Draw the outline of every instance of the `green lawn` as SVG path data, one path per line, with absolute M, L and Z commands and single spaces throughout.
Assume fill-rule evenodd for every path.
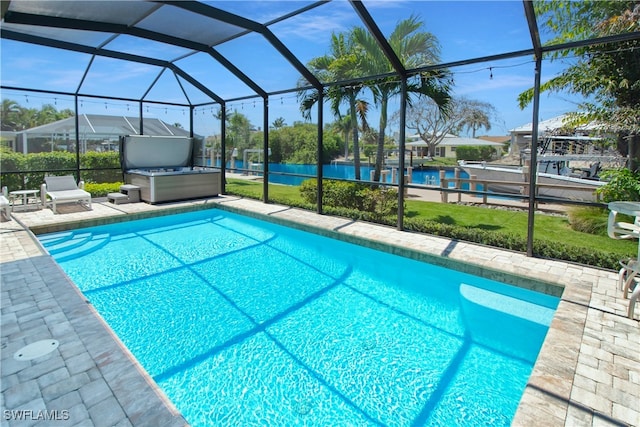
M 452 225 L 476 228 L 513 234 L 527 238 L 527 212 L 502 210 L 479 207 L 410 200 L 406 202 L 405 216 L 409 218 L 422 218 Z M 620 258 L 632 256 L 637 253 L 637 241 L 631 241 L 613 240 L 606 235 L 606 219 L 607 213 L 603 211 L 601 221 L 603 225 L 602 234 L 596 235 L 572 230 L 566 217 L 536 214 L 534 225 L 534 239 L 552 242 L 563 242 L 570 245 L 595 248 L 621 255 Z M 227 192 L 257 199 L 262 199 L 262 182 L 233 179 L 227 179 Z M 298 187 L 281 185 L 269 185 L 269 196 L 280 201 L 302 202 Z

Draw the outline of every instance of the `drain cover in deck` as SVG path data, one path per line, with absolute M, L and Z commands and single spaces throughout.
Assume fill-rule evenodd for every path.
M 20 361 L 25 361 L 30 360 L 46 355 L 51 352 L 58 348 L 59 344 L 57 340 L 41 340 L 28 345 L 22 348 L 15 353 L 14 354 L 14 359 Z

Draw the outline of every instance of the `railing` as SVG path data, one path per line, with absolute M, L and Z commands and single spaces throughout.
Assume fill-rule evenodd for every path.
M 479 180 L 474 174 L 467 178 L 460 178 L 459 173 L 459 169 L 456 169 L 454 178 L 445 179 L 445 171 L 440 171 L 441 202 L 447 203 L 449 199 L 449 193 L 456 193 L 459 203 L 463 193 L 482 196 L 482 202 L 487 205 L 487 199 L 492 196 L 509 197 L 520 199 L 524 199 L 529 197 L 530 183 L 521 181 L 491 180 Z M 586 204 L 597 204 L 601 203 L 601 197 L 593 188 L 570 185 L 564 185 L 540 183 L 536 183 L 536 198 L 541 201 L 562 202 Z M 540 196 L 540 191 L 545 189 L 554 189 L 562 191 L 581 192 L 585 193 L 583 200 L 574 200 L 570 199 Z M 513 188 L 513 191 L 495 192 L 489 192 L 490 186 L 499 186 L 505 188 Z M 464 190 L 461 185 L 467 183 L 469 184 L 469 190 Z M 477 189 L 482 185 L 482 190 Z M 591 203 L 590 199 L 594 199 Z

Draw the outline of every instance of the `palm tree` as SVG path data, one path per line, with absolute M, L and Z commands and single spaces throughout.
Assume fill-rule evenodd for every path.
M 341 116 L 338 120 L 331 124 L 334 131 L 343 135 L 345 144 L 344 151 L 344 155 L 345 161 L 348 157 L 349 147 L 348 142 L 351 130 L 351 118 L 349 117 Z
M 1 126 L 2 130 L 12 131 L 16 129 L 16 117 L 20 111 L 20 105 L 15 101 L 8 99 L 2 100 L 1 122 Z
M 490 119 L 485 113 L 481 111 L 476 110 L 471 113 L 469 118 L 463 123 L 463 127 L 467 129 L 472 131 L 472 137 L 475 138 L 476 136 L 476 131 L 481 128 L 485 128 L 488 132 L 491 128 Z
M 440 48 L 436 36 L 428 32 L 418 31 L 424 24 L 413 14 L 410 18 L 400 21 L 389 38 L 389 43 L 407 70 L 435 64 L 439 62 Z M 401 82 L 396 78 L 388 78 L 368 83 L 376 103 L 380 108 L 380 120 L 374 177 L 374 181 L 379 181 L 383 159 L 385 135 L 388 119 L 388 104 L 390 99 L 401 92 Z M 440 70 L 438 71 L 421 73 L 418 77 L 407 82 L 407 90 L 409 95 L 414 94 L 426 96 L 434 100 L 441 109 L 445 110 L 450 98 L 449 94 L 451 81 L 448 71 Z M 365 28 L 358 27 L 353 30 L 352 35 L 355 44 L 359 45 L 364 53 L 362 62 L 368 75 L 380 75 L 395 71 L 372 35 Z M 410 104 L 411 98 L 406 100 Z
M 275 119 L 272 124 L 271 126 L 275 129 L 279 129 L 286 126 L 286 122 L 284 118 L 282 117 L 278 117 L 280 118 Z
M 497 114 L 494 106 L 487 102 L 477 101 L 466 101 L 468 105 L 467 109 L 469 110 L 465 119 L 461 123 L 461 127 L 472 131 L 472 137 L 476 138 L 476 131 L 481 128 L 485 128 L 487 131 L 491 130 L 491 119 Z
M 332 33 L 330 48 L 330 53 L 320 57 L 312 59 L 308 64 L 309 69 L 318 76 L 321 81 L 336 81 L 347 80 L 356 76 L 361 68 L 361 56 L 357 54 L 356 50 L 348 33 Z M 361 179 L 360 170 L 360 151 L 358 139 L 358 110 L 362 118 L 362 113 L 366 113 L 365 101 L 358 99 L 358 95 L 362 88 L 360 85 L 332 86 L 326 90 L 326 97 L 330 100 L 333 113 L 336 117 L 341 118 L 339 108 L 345 101 L 349 107 L 349 115 L 353 142 L 355 179 Z M 310 119 L 311 108 L 317 104 L 319 97 L 317 91 L 303 91 L 297 95 L 301 103 L 300 109 L 305 119 Z

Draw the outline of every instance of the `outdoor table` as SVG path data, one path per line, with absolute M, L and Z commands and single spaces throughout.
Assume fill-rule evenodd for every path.
M 35 205 L 40 210 L 41 204 L 38 194 L 40 190 L 28 190 L 17 190 L 9 192 L 10 198 L 10 203 L 13 209 L 20 207 L 23 209 L 27 209 L 31 205 Z M 21 204 L 16 205 L 16 200 L 21 200 Z M 30 199 L 34 200 L 34 203 L 30 204 L 29 201 Z
M 622 201 L 617 201 L 608 203 L 608 208 L 612 211 L 627 215 L 634 217 L 640 217 L 640 202 Z M 640 260 L 640 237 L 638 240 L 638 260 Z

